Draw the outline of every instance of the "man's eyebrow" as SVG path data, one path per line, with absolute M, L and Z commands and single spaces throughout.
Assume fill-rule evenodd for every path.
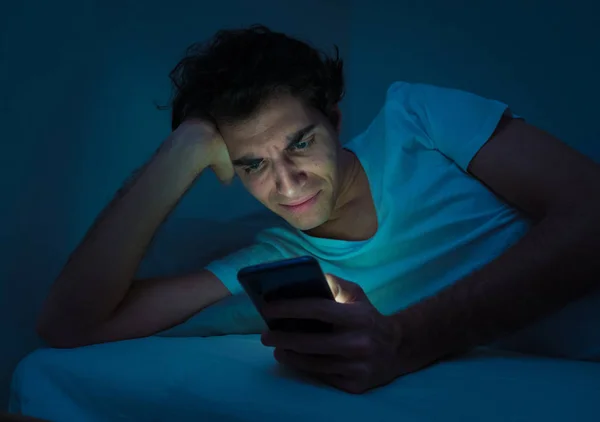
M 302 140 L 305 136 L 316 128 L 317 124 L 310 124 L 305 127 L 298 130 L 290 135 L 286 136 L 288 143 L 288 147 Z M 248 154 L 232 161 L 234 166 L 244 167 L 259 163 L 263 160 L 259 158 L 252 154 Z
M 309 133 L 315 129 L 316 125 L 317 124 L 309 124 L 309 125 L 305 127 L 286 137 L 289 142 L 289 146 L 299 142 L 300 141 Z
M 259 163 L 263 160 L 260 158 L 256 158 L 255 156 L 251 155 L 247 155 L 237 159 L 233 160 L 232 163 L 234 166 L 243 167 L 251 166 L 253 164 Z

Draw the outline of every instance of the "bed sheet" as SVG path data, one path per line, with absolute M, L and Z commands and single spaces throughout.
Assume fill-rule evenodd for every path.
M 520 421 L 600 420 L 600 364 L 596 363 L 543 358 L 481 349 L 461 358 L 440 363 L 417 373 L 405 376 L 386 386 L 361 395 L 351 395 L 320 384 L 281 368 L 273 359 L 271 350 L 261 345 L 259 335 L 230 335 L 204 338 L 168 338 L 154 337 L 90 346 L 71 350 L 39 349 L 21 361 L 14 373 L 11 394 L 11 411 L 59 422 L 114 421 L 312 421 Z

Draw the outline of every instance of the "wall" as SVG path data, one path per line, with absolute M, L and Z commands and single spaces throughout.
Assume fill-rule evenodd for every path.
M 375 115 L 383 100 L 387 86 L 395 80 L 423 82 L 467 90 L 508 103 L 516 113 L 525 117 L 531 122 L 553 133 L 583 152 L 600 161 L 600 127 L 597 123 L 597 100 L 600 96 L 600 82 L 598 74 L 600 59 L 600 3 L 591 1 L 547 2 L 528 0 L 512 0 L 496 1 L 466 0 L 459 3 L 442 0 L 405 0 L 394 2 L 382 0 L 352 0 L 350 37 L 351 53 L 347 72 L 348 88 L 346 122 L 348 135 L 353 135 L 362 130 Z
M 190 43 L 208 38 L 218 29 L 261 23 L 303 38 L 326 50 L 336 42 L 345 53 L 347 16 L 341 0 L 310 0 L 282 2 L 275 0 L 224 0 L 210 3 L 193 0 L 166 1 L 80 0 L 49 2 L 40 0 L 15 2 L 0 7 L 0 106 L 2 154 L 0 173 L 2 184 L 0 278 L 0 407 L 5 403 L 11 371 L 18 360 L 39 344 L 34 329 L 36 314 L 52 280 L 95 216 L 131 172 L 145 161 L 169 132 L 169 111 L 156 111 L 155 103 L 166 104 L 170 95 L 168 73 Z M 223 189 L 211 173 L 203 176 L 176 210 L 177 216 L 228 219 L 258 209 L 259 205 L 244 192 L 239 184 Z M 238 207 L 225 206 L 235 196 Z M 211 207 L 206 207 L 207 197 L 211 197 Z
M 387 86 L 394 80 L 420 81 L 464 89 L 506 101 L 518 113 L 596 159 L 600 159 L 600 137 L 596 114 L 600 85 L 596 76 L 600 54 L 600 25 L 594 24 L 600 11 L 592 2 L 555 3 L 511 0 L 500 2 L 468 0 L 460 7 L 443 0 L 364 1 L 352 0 L 257 1 L 231 0 L 212 2 L 208 10 L 199 1 L 139 2 L 121 0 L 44 2 L 40 1 L 13 2 L 0 11 L 0 105 L 1 133 L 0 178 L 2 184 L 0 278 L 0 335 L 0 400 L 4 400 L 11 369 L 20 358 L 39 344 L 33 329 L 36 313 L 53 277 L 101 207 L 108 201 L 130 171 L 143 163 L 169 131 L 168 112 L 157 112 L 153 102 L 165 103 L 170 92 L 166 75 L 190 41 L 202 40 L 220 28 L 260 22 L 308 39 L 323 48 L 338 42 L 346 58 L 348 93 L 342 108 L 344 113 L 343 138 L 347 139 L 363 130 L 380 107 Z M 178 216 L 230 219 L 259 207 L 237 185 L 224 189 L 209 175 L 205 175 L 175 211 Z M 225 203 L 235 196 L 237 207 L 225 207 Z M 204 207 L 206 197 L 211 197 L 211 208 Z

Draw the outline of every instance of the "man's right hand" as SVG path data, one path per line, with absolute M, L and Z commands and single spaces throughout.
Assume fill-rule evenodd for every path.
M 235 174 L 232 163 L 225 143 L 220 133 L 217 129 L 214 124 L 198 118 L 188 118 L 171 134 L 174 138 L 181 142 L 193 144 L 197 143 L 205 152 L 207 160 L 207 167 L 211 168 L 222 183 L 230 183 Z
M 227 288 L 211 273 L 205 270 L 192 275 L 144 280 L 134 280 L 135 274 L 152 238 L 160 225 L 205 168 L 209 166 L 223 183 L 233 179 L 234 172 L 225 143 L 214 126 L 202 120 L 190 119 L 181 124 L 162 144 L 155 154 L 117 194 L 113 200 L 100 214 L 82 241 L 74 251 L 53 285 L 38 321 L 38 333 L 53 347 L 73 347 L 87 344 L 147 336 L 169 328 L 187 319 L 205 307 L 229 295 Z

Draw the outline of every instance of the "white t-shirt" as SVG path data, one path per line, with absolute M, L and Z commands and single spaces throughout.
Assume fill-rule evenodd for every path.
M 371 239 L 364 241 L 349 241 L 315 238 L 290 227 L 277 227 L 261 232 L 253 245 L 211 263 L 207 266 L 234 294 L 243 292 L 237 280 L 237 271 L 247 265 L 310 254 L 319 261 L 324 271 L 360 284 L 374 304 L 382 313 L 392 313 L 460 279 L 492 260 L 520 239 L 529 229 L 530 221 L 520 212 L 506 203 L 466 171 L 471 159 L 491 136 L 503 114 L 510 112 L 505 104 L 466 92 L 427 85 L 396 82 L 389 88 L 384 106 L 366 131 L 344 146 L 356 154 L 367 174 L 378 218 L 378 231 Z

